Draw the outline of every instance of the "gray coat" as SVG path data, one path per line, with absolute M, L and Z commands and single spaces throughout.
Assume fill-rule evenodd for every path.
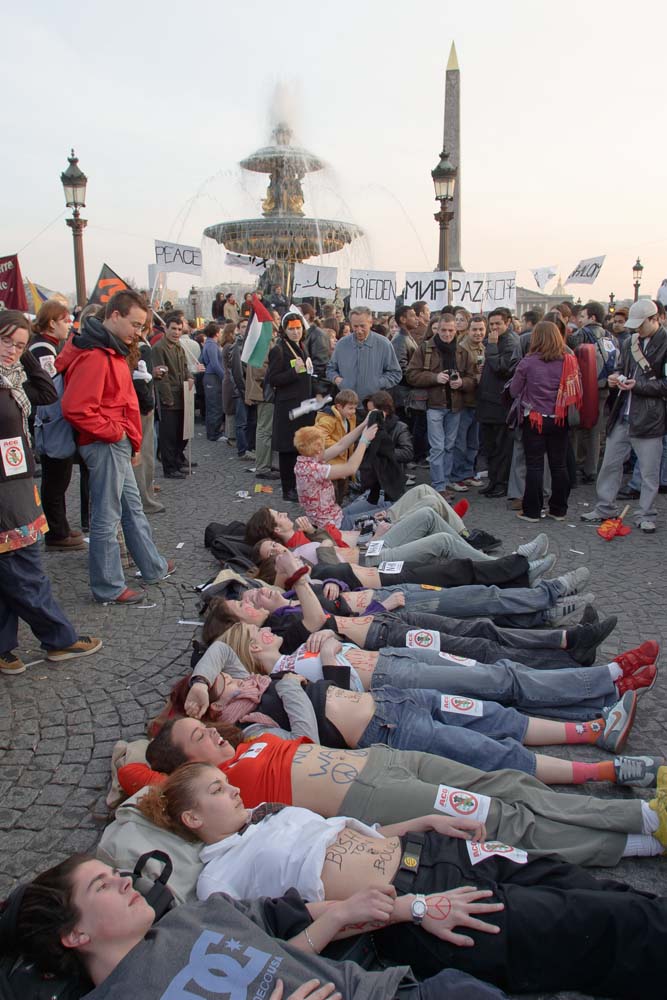
M 338 389 L 353 389 L 361 399 L 380 390 L 388 390 L 399 383 L 402 376 L 402 372 L 391 344 L 387 339 L 371 331 L 365 342 L 359 343 L 354 335 L 345 336 L 337 343 L 327 369 L 327 377 L 332 380 L 340 376 L 344 380 L 338 384 Z

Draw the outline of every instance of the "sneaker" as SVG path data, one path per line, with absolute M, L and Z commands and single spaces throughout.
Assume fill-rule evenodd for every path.
M 587 584 L 590 578 L 590 570 L 584 565 L 564 574 L 556 579 L 563 589 L 562 598 L 579 593 L 583 587 Z
M 572 615 L 576 613 L 585 605 L 594 601 L 594 594 L 588 593 L 583 595 L 576 594 L 559 599 L 553 607 L 545 611 L 545 623 L 552 627 L 558 627 L 561 623 Z
M 622 697 L 611 709 L 606 720 L 604 731 L 595 745 L 615 753 L 619 751 L 624 747 L 635 719 L 638 698 L 635 691 L 628 691 Z
M 47 651 L 46 655 L 46 659 L 53 662 L 58 662 L 68 660 L 74 658 L 87 656 L 95 653 L 101 648 L 103 644 L 101 639 L 85 636 L 80 636 L 75 643 L 68 647 L 61 649 Z
M 660 789 L 660 771 L 667 769 L 660 768 L 658 775 L 658 792 L 656 798 L 650 800 L 649 806 L 658 816 L 659 822 L 657 830 L 653 832 L 653 836 L 667 849 L 667 791 Z
M 529 562 L 528 568 L 529 582 L 529 586 L 534 587 L 554 566 L 557 557 L 553 554 L 549 554 L 542 559 Z
M 416 477 L 413 475 L 409 475 L 409 473 L 406 477 L 406 487 L 410 487 L 415 485 L 416 481 Z
M 0 672 L 9 675 L 17 675 L 26 671 L 26 664 L 17 656 L 10 652 L 0 655 Z
M 609 636 L 616 626 L 617 622 L 617 616 L 610 616 L 601 623 L 597 617 L 591 621 L 585 610 L 586 621 L 582 618 L 580 625 L 575 628 L 576 638 L 574 642 L 568 649 L 569 656 L 582 666 L 591 666 L 595 664 L 598 646 L 602 644 Z
M 508 502 L 509 509 L 516 511 L 522 511 L 523 506 L 523 502 L 521 498 L 511 498 Z
M 223 434 L 216 439 L 213 439 L 219 442 L 229 443 L 229 438 L 225 435 Z
M 655 533 L 656 529 L 655 523 L 649 520 L 642 520 L 639 524 L 640 530 L 644 533 L 650 534 Z
M 437 491 L 439 494 L 445 501 L 449 502 L 454 499 L 453 494 L 448 491 L 448 489 Z
M 518 546 L 516 553 L 524 556 L 530 561 L 543 558 L 547 554 L 549 546 L 549 541 L 546 534 L 540 533 L 531 541 Z
M 45 546 L 47 550 L 80 551 L 87 548 L 83 540 L 83 536 L 80 534 L 77 536 L 69 536 L 65 538 L 54 541 L 45 540 Z
M 245 461 L 256 461 L 256 452 L 249 450 L 242 455 L 237 456 Z
M 423 459 L 417 463 L 417 467 L 422 469 L 426 469 L 430 468 L 430 462 L 429 458 L 425 458 Z
M 540 519 L 539 517 L 532 517 L 522 512 L 524 511 L 519 511 L 516 516 L 520 519 L 530 522 L 535 523 L 539 523 Z
M 636 691 L 643 694 L 654 686 L 657 678 L 657 664 L 654 663 L 643 666 L 631 674 L 620 678 L 615 681 L 615 685 L 619 694 L 622 695 L 627 691 Z
M 167 565 L 167 570 L 165 574 L 159 579 L 164 580 L 169 578 L 174 573 L 176 564 L 175 560 L 168 560 Z
M 580 520 L 586 523 L 593 525 L 598 525 L 602 523 L 605 518 L 593 511 L 580 515 Z
M 633 674 L 640 668 L 655 663 L 659 655 L 660 649 L 659 644 L 653 640 L 643 642 L 640 646 L 619 655 L 614 658 L 614 662 L 622 669 L 624 677 Z
M 557 515 L 547 511 L 546 517 L 553 520 L 560 522 L 564 522 L 566 519 L 566 515 Z
M 144 600 L 146 593 L 142 590 L 134 590 L 126 587 L 117 597 L 112 600 L 101 602 L 105 604 L 115 604 L 122 605 L 137 604 Z
M 655 787 L 658 769 L 664 764 L 664 758 L 649 756 L 621 756 L 614 759 L 614 767 L 617 784 L 641 787 Z
M 468 486 L 462 481 L 459 482 L 451 483 L 450 488 L 456 492 L 468 492 Z
M 483 479 L 475 477 L 471 477 L 465 479 L 461 481 L 462 484 L 469 487 L 481 487 L 483 484 Z

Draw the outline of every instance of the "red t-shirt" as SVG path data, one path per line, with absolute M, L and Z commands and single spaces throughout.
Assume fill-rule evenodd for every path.
M 293 740 L 284 740 L 266 733 L 251 742 L 239 744 L 232 759 L 218 767 L 240 791 L 244 804 L 250 809 L 263 802 L 275 802 L 292 805 L 291 767 L 296 751 L 301 744 L 313 742 L 306 737 Z M 165 779 L 165 775 L 152 769 L 146 764 L 129 764 L 120 768 L 118 774 L 119 783 L 127 795 L 132 795 L 146 785 L 160 783 Z

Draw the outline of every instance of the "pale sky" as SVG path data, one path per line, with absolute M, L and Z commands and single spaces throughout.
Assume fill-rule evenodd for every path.
M 155 237 L 199 245 L 206 224 L 258 215 L 266 178 L 241 173 L 237 161 L 269 139 L 271 97 L 278 83 L 287 84 L 297 139 L 332 167 L 305 184 L 307 213 L 354 221 L 368 236 L 341 257 L 340 265 L 404 271 L 433 269 L 437 260 L 437 229 L 431 176 L 441 150 L 445 69 L 452 40 L 456 41 L 462 86 L 462 262 L 467 271 L 517 271 L 518 284 L 535 287 L 529 268 L 556 263 L 564 279 L 580 258 L 608 254 L 597 284 L 569 286 L 575 297 L 631 296 L 632 265 L 639 254 L 645 268 L 642 292 L 653 296 L 667 273 L 665 79 L 667 6 L 659 0 L 558 0 L 414 0 L 337 0 L 335 5 L 303 0 L 189 0 L 91 2 L 71 9 L 45 0 L 29 0 L 2 10 L 3 54 L 0 70 L 4 98 L 0 256 L 19 251 L 23 276 L 66 293 L 74 288 L 72 245 L 59 177 L 73 145 L 89 179 L 84 240 L 87 285 L 91 288 L 103 262 L 145 287 Z M 217 246 L 205 239 L 203 284 L 245 280 L 245 272 L 222 267 Z M 193 279 L 171 275 L 168 285 L 186 291 Z

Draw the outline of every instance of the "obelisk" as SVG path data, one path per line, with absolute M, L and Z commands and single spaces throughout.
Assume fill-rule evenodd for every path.
M 457 175 L 453 202 L 451 206 L 454 216 L 449 228 L 448 262 L 451 270 L 463 270 L 460 258 L 461 210 L 461 167 L 460 144 L 460 74 L 455 45 L 452 41 L 446 72 L 444 128 L 443 148 L 448 152 L 451 163 L 457 168 Z

